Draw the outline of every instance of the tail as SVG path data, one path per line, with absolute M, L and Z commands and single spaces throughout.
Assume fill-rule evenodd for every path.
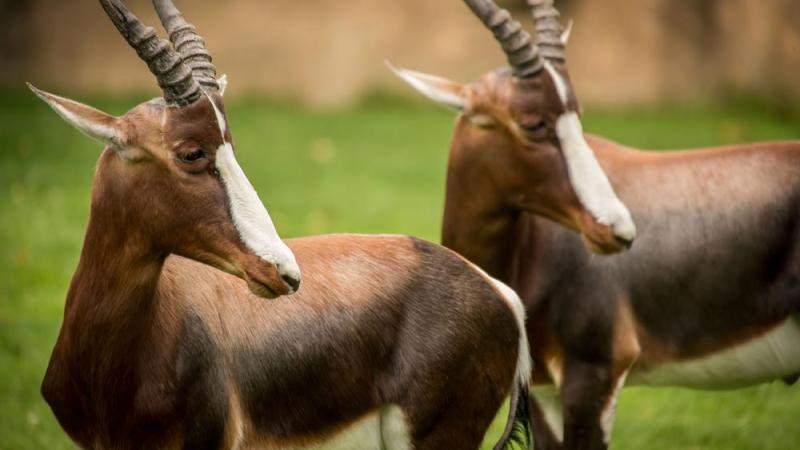
M 513 315 L 519 332 L 517 368 L 511 392 L 511 398 L 507 423 L 503 434 L 498 442 L 494 447 L 495 450 L 511 450 L 517 448 L 533 450 L 533 442 L 528 387 L 531 379 L 532 369 L 529 346 L 525 324 L 525 309 L 521 300 L 514 290 L 502 282 L 491 277 L 479 267 L 464 259 L 475 270 L 484 276 L 496 290 Z
M 533 441 L 528 389 L 532 371 L 529 347 L 525 324 L 525 309 L 519 297 L 514 290 L 499 281 L 489 277 L 489 278 L 500 293 L 515 317 L 519 333 L 517 370 L 512 388 L 508 419 L 503 435 L 494 447 L 495 450 L 527 449 L 533 449 Z
M 533 449 L 533 443 L 532 430 L 530 418 L 528 387 L 527 382 L 523 383 L 519 379 L 515 379 L 514 385 L 512 389 L 508 418 L 506 427 L 500 439 L 494 447 L 494 450 Z

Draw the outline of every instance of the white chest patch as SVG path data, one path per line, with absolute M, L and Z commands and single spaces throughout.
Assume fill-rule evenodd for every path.
M 800 316 L 788 319 L 768 333 L 738 346 L 710 356 L 693 360 L 669 363 L 646 371 L 640 371 L 634 366 L 628 378 L 627 385 L 657 385 L 678 386 L 702 389 L 732 389 L 767 382 L 800 372 Z
M 359 420 L 327 440 L 308 444 L 303 446 L 275 446 L 258 444 L 249 446 L 245 444 L 240 450 L 352 450 L 356 449 L 363 450 L 412 450 L 411 440 L 405 416 L 401 409 L 395 406 L 389 406 L 368 415 Z

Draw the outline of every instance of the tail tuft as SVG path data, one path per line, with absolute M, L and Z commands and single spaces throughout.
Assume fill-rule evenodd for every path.
M 526 383 L 516 382 L 512 392 L 509 408 L 509 416 L 506 428 L 498 443 L 494 446 L 494 450 L 514 450 L 518 449 L 533 450 L 533 442 L 532 429 L 530 419 L 529 398 L 528 387 Z

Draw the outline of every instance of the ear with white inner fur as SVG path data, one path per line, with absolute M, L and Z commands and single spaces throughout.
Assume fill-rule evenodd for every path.
M 28 87 L 67 122 L 88 136 L 103 143 L 120 150 L 124 148 L 127 138 L 121 119 L 110 115 L 89 106 L 39 90 L 28 82 Z
M 408 83 L 416 90 L 432 100 L 446 107 L 460 111 L 464 111 L 469 110 L 469 101 L 467 93 L 467 87 L 459 83 L 448 80 L 444 78 L 395 67 L 387 61 L 386 64 L 396 75 Z

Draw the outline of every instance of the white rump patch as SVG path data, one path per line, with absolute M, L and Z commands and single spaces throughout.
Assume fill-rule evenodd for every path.
M 521 300 L 514 290 L 500 281 L 490 277 L 484 273 L 499 292 L 514 316 L 519 330 L 518 359 L 517 370 L 519 382 L 527 385 L 530 381 L 532 373 L 532 366 L 530 356 L 529 344 L 526 331 L 525 322 L 526 315 L 524 306 Z
M 701 389 L 733 389 L 771 381 L 800 372 L 800 316 L 789 318 L 771 331 L 757 338 L 721 352 L 697 359 L 670 363 L 645 371 L 637 371 L 635 366 L 628 379 L 628 384 L 677 386 Z
M 466 259 L 461 257 L 465 262 L 485 278 L 495 289 L 500 295 L 506 305 L 513 314 L 518 327 L 519 333 L 517 373 L 517 381 L 527 385 L 530 383 L 532 372 L 532 366 L 530 355 L 529 344 L 525 324 L 526 314 L 524 306 L 520 298 L 514 290 L 502 282 L 490 276 L 479 267 Z
M 582 126 L 577 112 L 567 111 L 556 122 L 556 133 L 559 139 L 567 166 L 570 181 L 577 196 L 583 205 L 594 217 L 601 224 L 611 226 L 616 236 L 631 241 L 636 238 L 636 228 L 629 211 L 616 195 L 606 175 L 600 166 L 592 150 L 584 138 Z M 545 67 L 553 80 L 562 102 L 566 105 L 568 100 L 568 88 L 565 81 L 550 63 L 545 63 Z
M 210 98 L 208 99 L 213 106 L 224 143 L 218 148 L 216 156 L 216 165 L 229 199 L 232 218 L 243 242 L 257 255 L 266 261 L 276 265 L 280 273 L 300 280 L 300 271 L 292 252 L 280 238 L 266 209 L 252 185 L 235 159 L 232 146 L 230 142 L 225 141 L 226 122 L 221 112 Z

